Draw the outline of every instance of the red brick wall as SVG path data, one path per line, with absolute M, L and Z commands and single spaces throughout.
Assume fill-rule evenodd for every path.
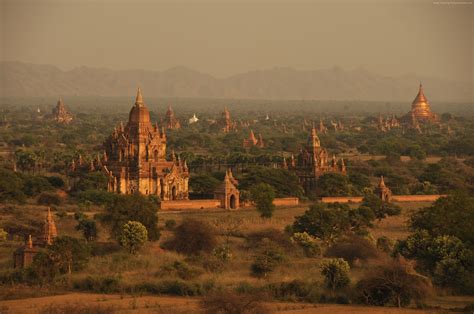
M 286 198 L 275 198 L 273 202 L 274 205 L 277 206 L 295 206 L 299 204 L 299 199 L 296 197 L 288 197 Z
M 350 203 L 348 202 L 357 203 L 362 202 L 363 198 L 364 197 L 359 197 L 355 196 L 357 197 L 322 197 L 321 201 L 324 203 L 337 203 L 335 202 L 344 203 Z
M 430 201 L 434 202 L 435 201 L 441 197 L 445 197 L 447 195 L 392 195 L 391 201 L 398 202 L 417 202 Z
M 174 210 L 192 210 L 207 209 L 220 208 L 220 201 L 213 199 L 206 199 L 202 200 L 184 200 L 162 201 L 161 204 L 161 211 Z

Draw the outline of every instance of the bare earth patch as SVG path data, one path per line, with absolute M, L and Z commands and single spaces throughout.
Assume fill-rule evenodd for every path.
M 200 313 L 200 299 L 192 297 L 142 296 L 137 297 L 131 296 L 79 293 L 16 300 L 0 301 L 0 313 L 37 313 L 43 310 L 67 305 L 77 306 L 78 308 L 90 306 L 95 308 L 102 307 L 116 313 Z M 278 313 L 290 313 L 294 314 L 305 313 L 339 314 L 354 313 L 392 313 L 396 314 L 409 313 L 425 313 L 421 310 L 390 308 L 357 306 L 326 304 L 311 304 L 272 302 L 265 305 L 273 312 Z

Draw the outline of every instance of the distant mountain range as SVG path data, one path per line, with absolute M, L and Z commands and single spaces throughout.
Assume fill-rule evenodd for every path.
M 363 69 L 345 70 L 338 67 L 308 71 L 302 71 L 289 68 L 276 68 L 259 71 L 252 71 L 223 78 L 218 78 L 184 67 L 176 67 L 163 71 L 133 70 L 114 70 L 81 66 L 65 72 L 56 66 L 31 64 L 19 62 L 0 62 L 0 96 L 65 96 L 72 95 L 89 96 L 93 95 L 112 96 L 127 96 L 134 95 L 137 86 L 141 87 L 145 96 L 174 97 L 274 99 L 357 100 L 394 101 L 411 101 L 417 93 L 418 83 L 422 81 L 428 98 L 433 102 L 472 102 L 472 82 L 458 82 L 441 79 L 408 75 L 397 77 L 388 77 L 375 74 Z

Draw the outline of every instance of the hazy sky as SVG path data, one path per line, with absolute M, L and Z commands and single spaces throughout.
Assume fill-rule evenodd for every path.
M 72 0 L 55 1 L 45 0 L 0 0 L 1 59 L 56 65 L 66 70 L 80 65 L 118 69 L 136 69 L 163 70 L 175 66 L 185 66 L 220 77 L 247 71 L 283 66 L 306 70 L 326 68 L 336 65 L 349 69 L 360 67 L 385 75 L 398 75 L 410 73 L 463 80 L 472 80 L 473 4 L 447 4 L 430 0 L 392 1 L 301 1 L 297 0 L 277 1 L 221 0 L 217 1 L 199 0 L 152 1 Z

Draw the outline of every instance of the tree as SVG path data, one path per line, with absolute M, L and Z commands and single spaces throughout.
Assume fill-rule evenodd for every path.
M 177 252 L 192 255 L 197 255 L 203 252 L 211 252 L 215 247 L 217 243 L 215 230 L 211 225 L 206 222 L 194 219 L 188 218 L 174 229 L 174 238 L 169 242 L 165 244 L 165 247 L 176 250 Z
M 315 238 L 305 232 L 300 233 L 296 232 L 298 233 L 294 233 L 291 239 L 292 242 L 297 244 L 302 248 L 304 252 L 307 257 L 312 257 L 317 256 L 321 254 L 321 250 Z
M 252 187 L 261 183 L 265 183 L 273 187 L 275 192 L 276 197 L 283 197 L 292 196 L 299 197 L 303 196 L 304 192 L 295 173 L 279 168 L 273 168 L 254 166 L 248 168 L 246 173 L 239 180 L 239 190 L 250 190 Z
M 273 203 L 275 196 L 275 192 L 272 186 L 265 183 L 261 183 L 251 188 L 250 192 L 251 196 L 251 200 L 255 203 L 257 209 L 260 213 L 262 217 L 267 218 L 271 218 L 274 210 L 275 210 L 275 206 Z
M 423 229 L 433 236 L 452 235 L 464 242 L 474 243 L 474 233 L 472 230 L 472 221 L 474 221 L 474 198 L 459 192 L 447 197 L 438 199 L 433 205 L 420 210 L 413 215 L 410 220 L 410 225 L 413 230 Z
M 414 259 L 418 262 L 418 269 L 429 275 L 433 276 L 436 283 L 441 286 L 459 288 L 464 287 L 472 277 L 466 275 L 474 271 L 474 252 L 462 242 L 459 238 L 452 236 L 439 236 L 434 238 L 425 230 L 418 230 L 406 239 L 397 241 L 394 250 L 394 255 L 399 254 L 407 258 Z
M 375 247 L 370 241 L 365 238 L 357 236 L 353 236 L 351 237 L 345 238 L 338 241 L 328 248 L 325 253 L 325 256 L 330 257 L 342 258 L 346 261 L 351 265 L 354 265 L 355 261 L 360 260 L 365 261 L 369 259 L 377 257 L 378 253 Z
M 373 212 L 375 216 L 379 221 L 383 219 L 388 216 L 398 215 L 401 211 L 400 207 L 390 202 L 383 201 L 375 195 L 371 193 L 366 193 L 360 206 L 361 207 L 365 207 L 370 208 Z
M 117 239 L 122 230 L 122 226 L 129 221 L 137 221 L 144 225 L 148 232 L 148 236 L 149 240 L 154 241 L 158 240 L 160 236 L 160 232 L 158 228 L 158 224 L 157 207 L 152 200 L 139 194 L 134 194 L 132 195 L 117 195 L 113 200 L 106 208 L 106 213 L 100 218 L 103 222 L 111 227 L 113 237 Z
M 23 181 L 19 175 L 12 171 L 4 168 L 0 168 L 0 202 L 11 201 L 19 202 L 23 202 L 26 197 L 23 191 Z
M 145 226 L 139 222 L 135 221 L 127 221 L 129 222 L 123 225 L 121 233 L 119 237 L 119 241 L 120 245 L 127 249 L 128 249 L 129 253 L 134 254 L 140 249 L 147 240 L 148 236 L 147 230 Z
M 419 300 L 423 299 L 430 291 L 430 284 L 429 280 L 413 271 L 407 271 L 408 266 L 396 261 L 386 265 L 380 266 L 375 269 L 371 269 L 364 279 L 359 281 L 356 286 L 357 297 L 360 302 L 367 304 L 380 306 L 389 305 L 394 305 L 400 307 L 408 305 L 412 299 Z
M 189 182 L 190 189 L 194 192 L 193 193 L 208 195 L 209 194 L 213 194 L 214 191 L 220 183 L 220 181 L 216 179 L 216 178 L 212 176 L 207 174 L 192 176 Z
M 50 260 L 54 262 L 57 266 L 58 270 L 63 273 L 71 274 L 73 270 L 79 270 L 85 267 L 88 262 L 90 254 L 90 248 L 83 242 L 71 237 L 67 236 L 63 236 L 61 237 L 57 237 L 53 243 L 48 249 L 47 253 L 49 256 Z
M 84 237 L 88 242 L 93 241 L 97 238 L 98 233 L 96 224 L 94 220 L 84 218 L 82 219 L 78 219 L 78 225 L 76 226 L 76 230 L 82 231 Z
M 258 277 L 265 277 L 271 272 L 280 264 L 285 260 L 285 256 L 279 247 L 271 245 L 267 245 L 260 254 L 256 255 L 254 261 L 251 266 L 252 274 Z
M 345 196 L 350 195 L 350 190 L 348 178 L 344 175 L 337 173 L 325 173 L 318 178 L 317 184 L 318 196 Z
M 326 287 L 332 290 L 335 290 L 339 288 L 343 288 L 349 285 L 350 281 L 349 273 L 350 267 L 348 263 L 344 259 L 340 258 L 331 259 L 321 262 L 321 274 L 324 276 L 325 280 Z
M 301 216 L 297 216 L 293 224 L 293 232 L 306 232 L 310 235 L 320 239 L 327 244 L 332 243 L 341 235 L 348 232 L 364 234 L 367 228 L 371 226 L 371 222 L 373 219 L 373 215 L 370 210 L 368 211 L 364 208 L 351 209 L 347 204 L 335 203 L 332 204 L 318 203 L 313 205 Z

